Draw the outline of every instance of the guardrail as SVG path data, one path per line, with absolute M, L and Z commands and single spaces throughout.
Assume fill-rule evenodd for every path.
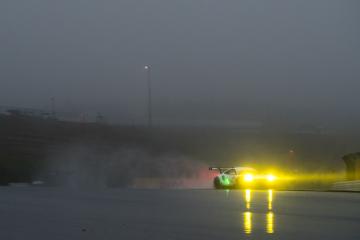
M 360 180 L 356 180 L 354 181 L 347 181 L 337 182 L 333 185 L 331 190 L 338 191 L 359 191 L 360 193 Z

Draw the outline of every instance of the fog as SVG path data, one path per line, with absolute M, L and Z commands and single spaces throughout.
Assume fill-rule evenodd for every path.
M 0 4 L 0 105 L 50 109 L 50 97 L 55 97 L 57 112 L 67 111 L 93 113 L 100 112 L 113 122 L 122 123 L 144 123 L 146 119 L 146 79 L 144 65 L 149 64 L 152 70 L 154 124 L 173 122 L 242 121 L 284 121 L 334 126 L 355 124 L 360 118 L 357 108 L 359 100 L 360 54 L 359 1 L 342 0 L 272 1 L 260 0 L 256 1 L 180 0 L 176 1 L 156 0 L 127 0 L 117 1 L 73 0 L 53 1 L 39 0 L 25 1 L 2 0 Z

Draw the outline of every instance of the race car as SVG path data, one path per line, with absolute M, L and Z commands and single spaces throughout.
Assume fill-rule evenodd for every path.
M 259 189 L 264 188 L 272 188 L 275 186 L 276 178 L 273 174 L 269 173 L 263 174 L 258 173 L 254 168 L 246 167 L 210 167 L 209 170 L 216 170 L 220 173 L 215 177 L 213 182 L 216 189 L 232 189 L 237 188 L 241 189 L 246 188 L 255 188 Z

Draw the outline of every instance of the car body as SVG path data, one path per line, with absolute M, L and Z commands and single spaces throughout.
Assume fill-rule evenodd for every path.
M 232 189 L 237 188 L 241 189 L 248 188 L 272 188 L 275 186 L 276 178 L 273 174 L 269 173 L 259 173 L 256 169 L 248 167 L 230 167 L 226 168 L 220 167 L 210 167 L 209 170 L 216 170 L 220 172 L 214 179 L 214 187 L 217 189 Z

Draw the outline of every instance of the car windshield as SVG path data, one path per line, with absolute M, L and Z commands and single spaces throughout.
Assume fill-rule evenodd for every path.
M 230 169 L 225 172 L 223 173 L 230 175 L 236 175 L 236 170 L 234 169 Z

